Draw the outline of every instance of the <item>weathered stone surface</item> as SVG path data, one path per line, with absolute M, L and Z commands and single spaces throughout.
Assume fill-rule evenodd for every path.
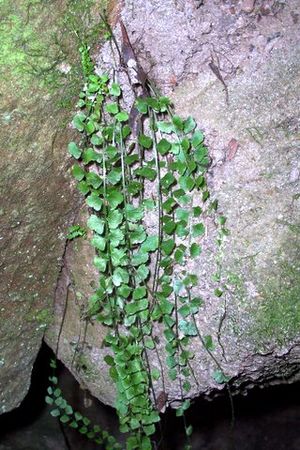
M 89 297 L 93 294 L 97 281 L 97 273 L 91 262 L 94 257 L 94 250 L 85 239 L 79 239 L 68 244 L 64 260 L 64 266 L 59 279 L 55 297 L 55 304 L 54 319 L 47 331 L 45 337 L 46 343 L 55 351 L 58 343 L 58 357 L 71 371 L 83 387 L 89 390 L 98 398 L 105 403 L 110 404 L 114 394 L 114 384 L 109 382 L 107 365 L 103 360 L 102 343 L 107 331 L 98 324 L 84 320 Z M 85 224 L 86 214 L 79 222 Z
M 214 353 L 225 372 L 232 378 L 233 388 L 240 390 L 249 388 L 254 384 L 289 382 L 299 378 L 299 337 L 300 319 L 299 286 L 299 121 L 299 85 L 300 47 L 296 0 L 287 3 L 270 2 L 268 11 L 260 0 L 254 3 L 252 11 L 243 11 L 246 2 L 236 2 L 233 7 L 222 1 L 207 2 L 181 1 L 127 0 L 122 11 L 122 16 L 141 63 L 162 91 L 172 95 L 177 112 L 182 115 L 193 115 L 205 132 L 212 159 L 209 180 L 212 196 L 219 199 L 219 208 L 227 217 L 230 233 L 222 256 L 223 280 L 227 288 L 221 299 L 213 295 L 214 287 L 211 276 L 215 269 L 217 255 L 215 246 L 216 230 L 214 223 L 208 218 L 206 224 L 208 232 L 202 243 L 203 253 L 195 265 L 189 262 L 188 271 L 197 268 L 200 279 L 199 291 L 206 303 L 197 319 L 202 335 L 212 335 L 216 347 Z M 77 257 L 74 251 L 70 255 L 69 294 L 57 295 L 56 325 L 47 332 L 47 341 L 54 347 L 59 331 L 60 314 L 72 289 L 78 301 L 68 304 L 60 338 L 60 357 L 80 381 L 87 385 L 94 395 L 108 403 L 113 404 L 113 391 L 102 362 L 104 353 L 101 347 L 103 332 L 96 324 L 87 326 L 85 334 L 81 333 L 79 350 L 75 355 L 74 346 L 78 339 L 80 314 L 84 299 L 95 279 L 88 257 L 91 251 L 84 243 Z M 195 342 L 194 347 L 196 354 L 193 365 L 198 380 L 193 386 L 192 395 L 214 395 L 221 388 L 211 377 L 217 365 L 199 344 Z M 177 382 L 166 382 L 169 403 L 174 405 L 181 396 Z M 107 45 L 99 57 L 100 65 L 107 64 L 112 60 Z M 79 370 L 74 363 L 77 359 L 84 361 Z M 228 100 L 220 76 L 226 84 L 228 91 Z M 151 355 L 151 360 L 156 366 L 155 355 Z M 220 71 L 212 70 L 211 62 Z M 157 383 L 157 393 L 163 388 Z
M 39 126 L 36 125 L 36 111 L 32 116 L 28 111 L 25 116 L 11 124 L 6 125 L 7 134 L 1 143 L 1 147 L 4 151 L 1 158 L 4 163 L 1 168 L 1 261 L 2 268 L 1 287 L 1 388 L 2 412 L 6 411 L 18 405 L 26 393 L 29 386 L 31 369 L 41 342 L 45 327 L 51 318 L 53 297 L 64 250 L 65 229 L 72 219 L 74 213 L 72 209 L 75 197 L 71 187 L 70 178 L 66 176 L 66 168 L 67 158 L 61 158 L 61 153 L 66 144 L 66 132 L 55 133 L 58 126 L 57 118 L 49 116 L 54 113 L 46 102 L 39 118 Z M 8 136 L 19 138 L 18 143 Z M 7 151 L 11 155 L 7 159 Z
M 1 130 L 0 135 L 1 173 L 0 178 L 0 244 L 1 252 L 0 311 L 1 317 L 0 342 L 0 413 L 5 412 L 19 405 L 28 390 L 32 366 L 38 352 L 45 329 L 52 316 L 53 299 L 58 275 L 62 264 L 67 226 L 72 223 L 78 202 L 78 197 L 68 170 L 71 162 L 66 151 L 67 144 L 73 134 L 72 130 L 66 126 L 71 114 L 67 108 L 72 105 L 80 83 L 77 38 L 70 28 L 80 25 L 82 34 L 89 22 L 83 23 L 87 18 L 89 0 L 80 1 L 70 7 L 69 1 L 35 2 L 24 0 L 16 2 L 5 0 L 0 5 L 1 22 L 0 27 L 1 48 L 0 83 L 1 106 L 0 115 Z M 75 9 L 81 6 L 84 10 L 80 16 Z

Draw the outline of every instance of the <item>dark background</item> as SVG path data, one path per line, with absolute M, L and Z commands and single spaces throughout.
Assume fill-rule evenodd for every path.
M 194 429 L 192 437 L 193 450 L 300 450 L 300 383 L 290 384 L 263 389 L 254 389 L 245 396 L 234 396 L 235 414 L 235 425 L 233 431 L 230 426 L 231 416 L 229 398 L 225 395 L 210 402 L 203 400 L 196 400 L 187 415 L 188 424 L 192 424 Z M 83 437 L 76 431 L 64 426 L 49 414 L 50 407 L 44 402 L 50 372 L 49 362 L 53 355 L 47 346 L 43 345 L 35 365 L 32 376 L 32 386 L 26 398 L 18 409 L 0 416 L 0 450 L 100 450 L 99 445 L 94 444 Z M 59 383 L 65 396 L 74 408 L 91 419 L 94 424 L 98 424 L 107 429 L 120 439 L 125 437 L 118 432 L 118 421 L 113 409 L 103 405 L 81 388 L 66 368 L 59 367 Z M 160 435 L 156 438 L 160 443 L 159 450 L 183 450 L 185 441 L 182 418 L 175 418 L 175 411 L 168 411 L 162 419 L 163 442 Z

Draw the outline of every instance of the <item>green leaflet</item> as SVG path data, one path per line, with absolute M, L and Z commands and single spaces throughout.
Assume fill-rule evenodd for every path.
M 192 117 L 188 117 L 184 122 L 184 133 L 188 134 L 189 133 L 193 131 L 196 127 L 196 123 L 194 119 Z
M 152 147 L 153 143 L 152 138 L 143 134 L 141 134 L 138 139 L 139 144 L 143 147 L 147 149 L 150 149 Z
M 85 130 L 87 134 L 88 135 L 94 134 L 93 133 L 97 130 L 96 125 L 94 121 L 89 120 L 85 125 Z
M 117 97 L 121 95 L 121 89 L 119 84 L 113 82 L 110 87 L 109 91 L 112 96 L 116 96 Z
M 123 139 L 126 139 L 131 133 L 131 127 L 130 129 L 129 124 L 128 126 L 127 124 L 123 126 L 122 129 L 122 135 Z
M 120 286 L 122 283 L 127 284 L 129 281 L 129 276 L 128 272 L 124 269 L 120 267 L 117 267 L 114 271 L 112 277 L 112 281 L 115 286 Z
M 100 257 L 96 256 L 93 261 L 95 266 L 99 271 L 100 272 L 105 272 L 107 267 L 107 259 Z
M 158 236 L 154 235 L 149 235 L 141 246 L 141 252 L 152 252 L 158 249 Z
M 95 235 L 91 240 L 91 244 L 97 249 L 101 251 L 105 251 L 104 250 L 106 246 L 106 242 L 105 238 L 101 237 L 102 236 Z
M 158 130 L 162 131 L 163 132 L 169 134 L 173 132 L 174 130 L 174 126 L 171 122 L 159 121 L 158 121 L 156 125 L 157 125 Z
M 74 178 L 78 181 L 81 181 L 85 176 L 85 171 L 78 165 L 74 165 L 72 169 L 72 174 Z
M 104 229 L 104 221 L 94 214 L 92 214 L 89 218 L 87 222 L 88 227 L 92 230 L 96 232 L 101 235 L 103 233 Z
M 157 147 L 158 152 L 162 155 L 164 155 L 169 152 L 169 151 L 171 148 L 171 143 L 169 142 L 164 138 L 163 138 L 158 142 Z
M 122 173 L 121 168 L 113 168 L 107 175 L 107 181 L 112 184 L 114 185 L 118 183 L 121 179 L 122 177 Z
M 193 209 L 193 213 L 194 217 L 198 217 L 200 216 L 202 212 L 202 208 L 200 207 L 194 207 Z
M 184 221 L 182 221 L 178 223 L 176 227 L 176 232 L 177 236 L 182 237 L 186 237 L 189 233 L 189 229 L 187 227 L 187 223 Z
M 115 228 L 111 229 L 108 235 L 109 241 L 111 247 L 117 247 L 122 243 L 124 243 L 125 235 L 123 231 L 119 228 L 113 229 Z
M 203 133 L 199 130 L 198 130 L 194 132 L 192 139 L 192 143 L 193 147 L 196 147 L 202 143 L 204 139 L 204 137 Z
M 125 298 L 128 298 L 132 291 L 132 288 L 127 285 L 123 285 L 125 284 L 121 285 L 120 287 L 117 291 L 118 294 Z
M 203 224 L 201 223 L 193 225 L 192 232 L 192 236 L 195 237 L 202 236 L 205 232 L 205 228 Z
M 206 349 L 212 351 L 214 351 L 215 347 L 214 343 L 213 342 L 212 336 L 211 335 L 207 335 L 203 337 L 204 344 Z
M 148 112 L 148 107 L 147 103 L 144 99 L 140 97 L 141 98 L 137 98 L 136 103 L 135 102 L 137 108 L 139 112 L 143 114 L 147 114 Z
M 103 201 L 96 192 L 92 192 L 86 199 L 86 201 L 87 205 L 94 209 L 94 210 L 99 211 L 101 210 L 103 203 Z
M 122 223 L 123 219 L 123 215 L 120 211 L 116 210 L 112 210 L 114 211 L 110 211 L 107 218 L 108 225 L 110 229 L 115 229 Z
M 186 336 L 197 336 L 197 331 L 195 325 L 191 322 L 189 322 L 185 320 L 180 320 L 179 323 L 179 328 L 183 333 Z
M 125 163 L 129 166 L 133 164 L 138 161 L 139 161 L 139 157 L 138 154 L 131 154 L 133 155 L 126 156 L 125 161 Z
M 90 190 L 90 188 L 87 182 L 86 181 L 82 181 L 78 183 L 77 187 L 80 192 L 84 195 L 86 195 Z
M 72 123 L 73 125 L 78 131 L 83 132 L 85 127 L 85 123 L 86 115 L 83 113 L 78 113 L 78 114 L 74 116 Z
M 176 222 L 172 220 L 169 220 L 168 222 L 164 224 L 163 229 L 165 233 L 169 235 L 173 234 L 174 230 L 175 232 L 176 226 Z
M 111 247 L 110 257 L 111 255 L 111 262 L 114 267 L 122 266 L 126 266 L 128 260 L 127 255 L 126 248 L 122 248 L 122 247 L 117 248 L 113 247 L 112 249 Z
M 106 106 L 106 111 L 109 112 L 109 113 L 114 115 L 118 113 L 119 111 L 119 107 L 117 103 L 108 103 Z
M 116 120 L 120 122 L 126 122 L 129 118 L 129 116 L 127 112 L 123 111 L 120 112 L 115 115 Z
M 79 159 L 81 156 L 82 152 L 75 142 L 70 142 L 68 145 L 68 150 L 71 156 L 72 156 L 76 159 Z
M 157 175 L 157 171 L 149 167 L 144 167 L 139 169 L 138 169 L 134 172 L 138 175 L 147 179 L 151 181 L 154 181 Z
M 88 185 L 95 189 L 97 189 L 101 186 L 102 182 L 102 180 L 96 173 L 92 172 L 88 172 L 86 175 L 86 181 Z
M 136 272 L 136 279 L 138 283 L 139 283 L 147 279 L 149 275 L 150 271 L 150 269 L 144 264 L 143 264 L 139 266 Z
M 102 158 L 101 155 L 93 150 L 93 148 L 88 148 L 83 151 L 83 155 L 82 160 L 84 164 L 88 164 L 95 161 L 100 163 Z
M 175 213 L 176 217 L 179 221 L 184 220 L 182 221 L 188 222 L 190 213 L 189 210 L 182 208 L 177 208 Z
M 164 210 L 168 213 L 170 213 L 173 209 L 176 204 L 175 200 L 173 200 L 175 199 L 171 197 L 169 198 L 164 202 L 163 202 L 162 206 Z
M 170 173 L 165 174 L 161 180 L 161 183 L 164 188 L 167 189 L 173 184 L 177 181 L 176 180 L 173 174 L 169 172 Z
M 201 253 L 201 246 L 199 244 L 193 243 L 190 248 L 190 254 L 192 258 L 198 257 Z
M 147 292 L 145 287 L 139 287 L 135 289 L 133 293 L 133 299 L 136 300 L 140 299 L 146 296 L 146 292 Z
M 149 258 L 149 254 L 147 253 L 137 253 L 132 256 L 131 261 L 132 266 L 139 266 L 148 262 Z
M 195 186 L 195 182 L 193 178 L 194 177 L 188 176 L 181 176 L 179 179 L 179 184 L 182 189 L 186 192 L 187 192 L 191 191 L 194 187 Z
M 173 125 L 174 125 L 177 130 L 182 131 L 183 131 L 184 127 L 185 127 L 185 123 L 184 122 L 179 116 L 175 115 L 172 118 Z
M 147 235 L 146 234 L 144 227 L 140 225 L 137 225 L 134 229 L 134 230 L 129 233 L 129 237 L 131 244 L 139 244 L 145 241 Z
M 221 370 L 215 370 L 213 374 L 213 377 L 218 384 L 220 384 L 227 383 L 230 379 L 230 377 L 225 375 Z
M 161 246 L 163 251 L 166 255 L 170 255 L 173 251 L 176 245 L 174 240 L 173 239 L 169 239 L 165 241 L 163 241 Z
M 122 204 L 124 199 L 122 194 L 116 190 L 112 190 L 114 191 L 109 192 L 107 196 L 107 200 L 109 204 L 110 208 L 114 209 L 118 207 L 121 203 Z
M 130 315 L 136 314 L 137 312 L 142 311 L 148 308 L 148 300 L 146 299 L 141 299 L 143 300 L 135 301 L 137 302 L 127 304 L 125 308 L 126 312 Z
M 178 311 L 180 315 L 184 318 L 190 315 L 191 311 L 191 310 L 190 306 L 186 304 L 181 307 L 180 307 Z
M 126 216 L 127 220 L 131 221 L 132 222 L 138 222 L 143 218 L 144 214 L 143 209 L 140 207 L 136 207 L 130 204 L 127 204 L 125 208 Z

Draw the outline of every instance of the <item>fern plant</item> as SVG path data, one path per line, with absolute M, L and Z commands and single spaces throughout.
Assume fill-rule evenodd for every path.
M 126 450 L 140 449 L 147 450 L 152 448 L 152 439 L 159 421 L 159 404 L 154 387 L 159 378 L 164 388 L 166 377 L 178 383 L 182 404 L 176 416 L 182 416 L 187 437 L 186 450 L 191 448 L 189 440 L 193 428 L 186 423 L 185 412 L 191 404 L 187 398 L 193 382 L 199 384 L 192 363 L 194 355 L 190 348 L 191 339 L 199 339 L 216 364 L 215 379 L 222 384 L 229 381 L 213 353 L 212 336 L 202 336 L 197 323 L 197 315 L 203 303 L 203 299 L 193 293 L 199 281 L 197 275 L 186 270 L 187 260 L 200 258 L 201 250 L 200 240 L 205 236 L 204 216 L 214 214 L 218 204 L 211 200 L 205 176 L 209 162 L 208 151 L 204 143 L 204 137 L 191 116 L 184 120 L 173 113 L 169 98 L 160 95 L 149 85 L 151 95 L 137 98 L 135 104 L 139 122 L 137 135 L 129 124 L 131 119 L 122 106 L 122 87 L 106 75 L 98 75 L 94 72 L 87 48 L 81 50 L 86 81 L 78 103 L 79 111 L 73 119 L 73 125 L 81 135 L 80 143 L 71 142 L 68 147 L 70 155 L 78 161 L 71 169 L 80 191 L 85 197 L 90 214 L 86 225 L 92 232 L 91 244 L 95 250 L 94 264 L 99 272 L 99 285 L 89 301 L 88 315 L 108 328 L 105 343 L 109 351 L 104 359 L 110 368 L 109 373 L 116 386 L 117 397 L 115 406 L 119 417 L 121 431 L 129 433 Z M 72 408 L 61 398 L 59 390 L 50 387 L 48 401 L 57 404 L 53 414 L 60 416 L 60 420 L 76 428 Z M 83 420 L 79 430 L 91 438 L 102 439 L 106 449 L 119 448 L 117 442 L 105 440 L 102 432 L 87 428 L 87 422 Z M 156 344 L 162 338 L 157 336 L 157 328 L 162 329 L 167 361 L 163 364 Z M 224 219 L 219 219 L 219 247 L 227 233 Z M 155 227 L 149 228 L 146 224 L 147 214 L 155 215 Z M 160 368 L 150 365 L 151 352 L 156 355 Z M 222 296 L 222 287 L 215 291 L 215 296 Z

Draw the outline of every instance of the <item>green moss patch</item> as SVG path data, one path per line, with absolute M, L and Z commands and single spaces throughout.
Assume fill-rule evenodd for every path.
M 10 0 L 0 0 L 0 37 L 1 41 L 0 52 L 0 64 L 1 86 L 6 88 L 2 90 L 8 92 L 14 87 L 14 95 L 16 95 L 15 87 L 18 93 L 24 95 L 28 88 L 32 91 L 32 82 L 36 88 L 41 88 L 52 93 L 58 90 L 63 93 L 65 97 L 81 83 L 79 70 L 80 66 L 78 49 L 83 41 L 92 45 L 103 33 L 103 26 L 97 12 L 107 6 L 107 0 L 21 0 L 17 2 Z
M 300 334 L 300 267 L 289 263 L 282 263 L 280 267 L 281 271 L 279 275 L 271 277 L 262 289 L 261 294 L 262 300 L 254 316 L 255 322 L 255 327 L 254 331 L 257 338 L 262 345 L 274 342 L 282 346 Z

